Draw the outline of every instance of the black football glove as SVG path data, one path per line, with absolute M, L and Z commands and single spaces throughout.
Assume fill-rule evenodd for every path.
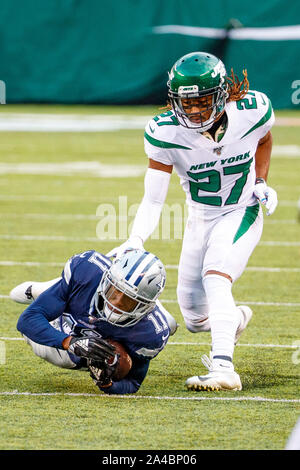
M 98 387 L 107 387 L 112 385 L 112 378 L 117 367 L 119 362 L 120 354 L 115 354 L 114 360 L 113 360 L 112 364 L 103 363 L 90 360 L 88 362 L 88 368 L 90 372 L 90 375 L 94 382 Z
M 82 357 L 103 363 L 110 360 L 115 358 L 115 347 L 103 339 L 97 336 L 84 336 L 80 337 L 74 337 L 71 339 L 68 351 L 80 357 Z

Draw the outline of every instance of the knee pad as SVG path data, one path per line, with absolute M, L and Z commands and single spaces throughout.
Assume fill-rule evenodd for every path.
M 198 314 L 201 310 L 201 316 L 207 317 L 207 301 L 205 292 L 202 285 L 201 286 L 197 285 L 196 286 L 190 285 L 186 285 L 179 281 L 177 289 L 177 297 L 180 308 L 197 312 Z
M 206 298 L 205 293 L 202 286 L 189 286 L 179 282 L 177 290 L 177 295 L 178 301 L 187 329 L 191 332 L 210 331 L 210 326 L 208 320 L 208 307 Z
M 187 314 L 184 318 L 185 323 L 186 327 L 191 333 L 206 332 L 210 331 L 210 323 L 208 318 L 206 318 L 202 320 L 196 319 L 191 319 Z

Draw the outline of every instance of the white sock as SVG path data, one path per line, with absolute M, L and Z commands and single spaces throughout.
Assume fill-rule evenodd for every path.
M 205 290 L 209 307 L 209 319 L 211 328 L 212 344 L 212 350 L 213 366 L 221 368 L 225 366 L 233 369 L 232 359 L 234 350 L 235 334 L 240 321 L 240 314 L 235 304 L 231 291 L 232 285 L 229 279 L 219 275 L 208 275 L 203 279 L 203 283 Z
M 34 300 L 43 292 L 53 285 L 58 282 L 61 278 L 59 277 L 60 278 L 56 278 L 49 281 L 41 282 L 33 282 L 32 285 L 32 290 L 31 290 Z

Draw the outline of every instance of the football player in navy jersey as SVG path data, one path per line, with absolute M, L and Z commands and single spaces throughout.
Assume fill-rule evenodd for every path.
M 30 303 L 18 320 L 17 327 L 36 355 L 57 366 L 72 369 L 88 368 L 94 381 L 103 392 L 110 394 L 124 394 L 137 392 L 147 373 L 150 361 L 164 348 L 170 335 L 175 333 L 178 324 L 157 299 L 164 288 L 166 276 L 165 269 L 162 263 L 155 255 L 143 250 L 131 250 L 126 252 L 118 259 L 113 262 L 103 254 L 91 250 L 73 256 L 66 263 L 61 277 L 45 283 L 25 282 L 14 288 L 10 294 L 12 300 L 22 303 Z M 107 341 L 108 338 L 122 343 L 132 359 L 132 366 L 127 376 L 118 382 L 111 379 L 116 366 L 117 357 L 114 346 Z M 98 367 L 99 374 L 94 374 Z

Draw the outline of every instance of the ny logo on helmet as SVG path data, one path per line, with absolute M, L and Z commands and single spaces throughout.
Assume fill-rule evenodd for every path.
M 226 74 L 226 70 L 224 65 L 222 61 L 219 61 L 215 66 L 213 69 L 213 73 L 212 71 L 211 76 L 213 78 L 215 78 L 219 73 L 220 77 L 224 77 Z

